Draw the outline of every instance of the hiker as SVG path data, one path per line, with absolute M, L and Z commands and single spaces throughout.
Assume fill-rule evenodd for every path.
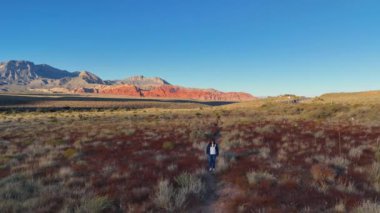
M 211 171 L 215 170 L 216 160 L 217 157 L 219 153 L 219 149 L 217 143 L 216 144 L 215 139 L 211 139 L 210 142 L 207 147 L 206 152 L 208 156 L 209 170 L 210 171 Z

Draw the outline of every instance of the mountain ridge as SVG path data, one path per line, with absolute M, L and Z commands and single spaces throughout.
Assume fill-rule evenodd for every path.
M 142 75 L 133 76 L 120 80 L 103 80 L 95 74 L 86 70 L 70 72 L 56 68 L 46 64 L 35 64 L 32 62 L 24 60 L 12 60 L 4 62 L 0 62 L 0 91 L 4 92 L 16 90 L 25 91 L 34 91 L 59 93 L 75 93 L 82 94 L 86 93 L 118 95 L 137 97 L 177 98 L 204 100 L 229 101 L 242 101 L 256 99 L 251 94 L 239 92 L 223 92 L 213 89 L 207 89 L 189 88 L 171 84 L 167 81 L 159 77 L 146 77 Z

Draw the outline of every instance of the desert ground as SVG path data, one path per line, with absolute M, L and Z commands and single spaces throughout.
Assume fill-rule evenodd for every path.
M 188 100 L 167 100 L 114 98 L 49 95 L 0 95 L 0 212 L 364 212 L 380 212 L 380 102 L 378 92 L 331 94 L 309 99 L 290 95 L 260 99 L 243 103 L 203 102 Z M 220 154 L 217 161 L 217 171 L 210 173 L 207 169 L 207 158 L 205 151 L 211 133 L 216 128 L 221 132 L 217 140 L 220 146 Z

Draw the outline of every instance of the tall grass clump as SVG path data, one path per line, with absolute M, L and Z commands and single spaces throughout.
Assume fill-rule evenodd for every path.
M 185 172 L 174 178 L 175 183 L 171 184 L 167 179 L 158 181 L 158 184 L 155 195 L 154 200 L 155 203 L 158 207 L 170 212 L 183 209 L 187 206 L 187 202 L 191 195 L 198 196 L 203 193 L 204 185 L 200 177 L 196 176 L 196 175 Z
M 247 173 L 246 172 L 246 176 L 249 184 L 252 185 L 257 185 L 261 183 L 262 181 L 266 181 L 275 182 L 276 180 L 276 178 L 271 174 L 265 171 L 251 171 Z
M 375 190 L 379 192 L 380 190 L 380 163 L 378 162 L 374 162 L 370 168 L 369 171 L 369 177 L 372 184 Z
M 35 202 L 30 202 L 37 200 L 40 194 L 41 187 L 39 183 L 33 180 L 29 180 L 25 177 L 21 175 L 11 175 L 11 176 L 4 178 L 0 180 L 0 210 L 7 212 L 18 212 L 27 211 L 31 209 L 35 208 Z
M 85 198 L 81 200 L 81 202 L 80 206 L 75 209 L 75 212 L 84 212 L 99 213 L 104 212 L 111 209 L 112 208 L 112 204 L 110 200 L 106 197 L 104 196 L 99 196 L 97 197 L 89 198 Z
M 158 184 L 154 199 L 155 204 L 159 207 L 164 209 L 168 211 L 172 211 L 174 208 L 172 201 L 174 196 L 175 196 L 175 192 L 173 187 L 166 178 L 165 180 L 160 180 Z
M 380 212 L 380 203 L 376 203 L 371 201 L 366 200 L 368 201 L 365 201 L 359 206 L 352 210 L 354 211 L 351 212 L 356 213 L 376 213 Z

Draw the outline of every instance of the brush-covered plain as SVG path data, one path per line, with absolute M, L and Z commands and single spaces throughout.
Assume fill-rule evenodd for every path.
M 146 109 L 110 109 L 78 111 L 72 110 L 53 112 L 4 112 L 0 114 L 0 209 L 6 212 L 158 212 L 193 211 L 196 206 L 205 205 L 208 194 L 206 146 L 208 135 L 216 122 L 220 128 L 220 154 L 215 175 L 217 198 L 206 204 L 225 212 L 376 212 L 380 211 L 380 152 L 380 107 L 379 103 L 363 104 L 350 104 L 318 101 L 288 102 L 273 98 L 223 106 L 177 109 L 152 108 Z

